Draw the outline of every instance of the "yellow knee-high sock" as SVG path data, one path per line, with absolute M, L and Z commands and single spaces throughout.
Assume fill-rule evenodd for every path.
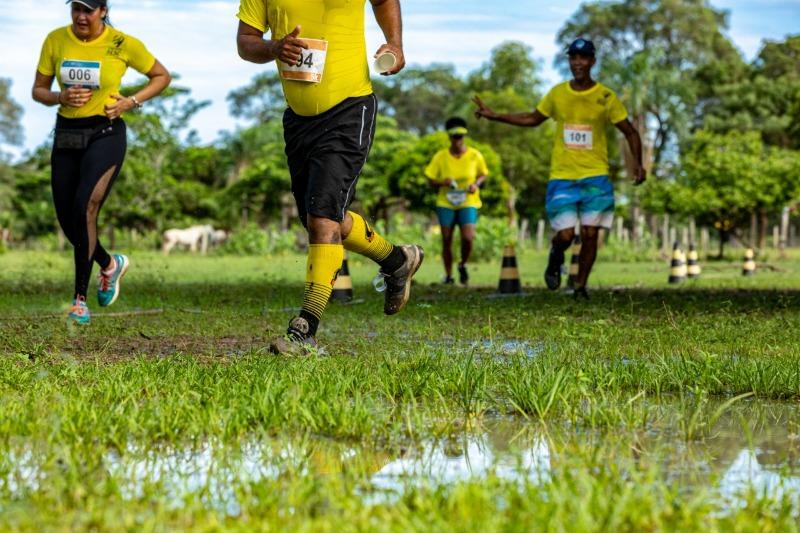
M 362 216 L 349 210 L 348 212 L 354 222 L 350 232 L 343 242 L 344 247 L 348 250 L 365 256 L 379 263 L 387 259 L 393 251 L 394 246 L 384 238 L 375 232 Z
M 317 324 L 322 316 L 330 298 L 335 280 L 342 266 L 344 255 L 344 249 L 342 245 L 336 244 L 310 244 L 308 254 L 304 297 L 301 315 L 305 316 L 309 315 L 314 318 L 316 323 L 311 324 L 312 330 L 311 335 L 315 333 Z

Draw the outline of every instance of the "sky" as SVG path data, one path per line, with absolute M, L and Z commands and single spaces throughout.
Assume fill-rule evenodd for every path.
M 214 141 L 221 130 L 233 130 L 237 123 L 229 117 L 225 97 L 231 90 L 246 85 L 252 77 L 265 69 L 275 69 L 274 65 L 256 65 L 244 62 L 237 55 L 235 41 L 239 0 L 110 0 L 111 20 L 117 28 L 142 40 L 156 57 L 171 71 L 180 74 L 180 85 L 190 87 L 195 100 L 209 100 L 213 103 L 197 115 L 192 124 L 204 142 Z M 529 45 L 542 66 L 541 76 L 548 85 L 560 80 L 552 62 L 559 51 L 555 42 L 557 32 L 582 2 L 571 0 L 402 0 L 406 57 L 409 64 L 452 63 L 462 75 L 487 61 L 492 48 L 507 40 L 519 40 Z M 0 77 L 12 78 L 12 98 L 23 106 L 24 147 L 12 152 L 18 157 L 22 150 L 31 150 L 46 140 L 54 124 L 55 110 L 32 102 L 30 91 L 42 42 L 51 30 L 70 23 L 69 8 L 60 0 L 2 0 L 5 5 L 0 13 Z M 792 33 L 799 33 L 800 0 L 711 0 L 712 7 L 729 11 L 730 27 L 727 34 L 748 60 L 755 57 L 764 39 L 779 40 Z M 367 12 L 367 41 L 369 50 L 376 50 L 384 40 L 372 14 Z M 137 80 L 136 73 L 130 70 L 125 82 Z

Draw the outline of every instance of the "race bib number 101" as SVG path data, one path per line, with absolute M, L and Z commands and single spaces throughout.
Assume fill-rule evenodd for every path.
M 64 60 L 61 65 L 60 72 L 61 83 L 66 87 L 79 86 L 92 89 L 100 89 L 100 77 L 101 63 L 96 61 Z
M 328 45 L 328 41 L 313 39 L 301 39 L 309 48 L 301 50 L 301 56 L 295 64 L 289 65 L 279 60 L 280 73 L 283 79 L 311 83 L 318 83 L 322 81 L 326 60 Z
M 564 124 L 564 143 L 566 148 L 576 150 L 593 150 L 593 133 L 592 126 L 588 125 Z

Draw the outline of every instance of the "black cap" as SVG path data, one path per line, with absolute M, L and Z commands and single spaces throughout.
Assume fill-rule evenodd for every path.
M 66 4 L 73 3 L 78 3 L 83 5 L 93 10 L 99 7 L 107 7 L 107 0 L 67 0 Z
M 567 51 L 568 55 L 572 55 L 574 54 L 592 57 L 596 56 L 595 55 L 596 49 L 594 43 L 590 40 L 579 38 L 571 43 Z

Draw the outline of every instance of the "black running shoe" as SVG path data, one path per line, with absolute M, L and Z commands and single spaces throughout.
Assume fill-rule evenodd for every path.
M 306 319 L 299 317 L 295 317 L 290 323 L 286 334 L 276 338 L 271 341 L 269 348 L 270 353 L 278 355 L 295 356 L 305 356 L 313 354 L 320 351 L 316 340 L 313 335 L 309 335 L 309 325 Z
M 573 294 L 573 299 L 577 301 L 577 300 L 581 299 L 586 300 L 588 301 L 590 298 L 587 290 L 586 287 L 582 287 L 578 288 L 575 288 Z
M 459 281 L 461 285 L 467 285 L 469 280 L 469 274 L 467 268 L 465 264 L 458 264 Z
M 548 264 L 544 274 L 544 279 L 547 287 L 551 290 L 557 290 L 561 284 L 561 270 L 565 256 L 563 251 L 559 251 L 555 247 L 551 247 L 548 260 Z
M 455 281 L 453 277 L 451 276 L 445 276 L 442 283 L 445 285 L 454 285 Z
M 394 272 L 390 274 L 384 273 L 386 286 L 384 297 L 384 313 L 387 315 L 393 315 L 399 312 L 406 304 L 410 297 L 411 286 L 412 278 L 419 268 L 423 261 L 424 257 L 423 249 L 419 246 L 415 245 L 405 245 L 401 247 L 407 260 Z

